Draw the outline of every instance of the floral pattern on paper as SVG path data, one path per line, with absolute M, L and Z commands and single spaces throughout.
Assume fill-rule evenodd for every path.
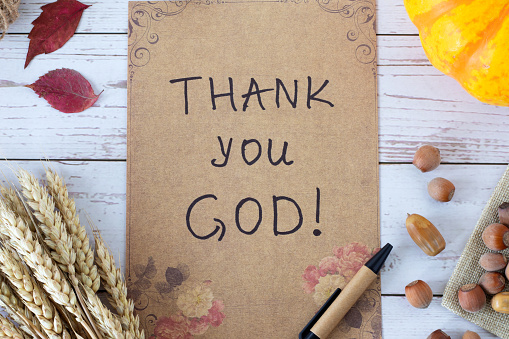
M 153 258 L 149 257 L 147 265 L 135 265 L 136 280 L 128 282 L 129 295 L 134 301 L 136 309 L 141 311 L 147 308 L 149 304 L 154 303 L 165 308 L 164 314 L 149 314 L 144 321 L 151 339 L 191 339 L 195 336 L 203 335 L 212 327 L 219 327 L 225 318 L 223 301 L 214 297 L 211 280 L 195 281 L 191 276 L 189 267 L 181 263 L 175 267 L 167 267 L 164 275 L 165 281 L 156 281 L 157 271 Z
M 304 282 L 302 286 L 304 292 L 308 294 L 312 294 L 313 299 L 317 306 L 322 306 L 337 288 L 344 288 L 362 266 L 375 254 L 379 251 L 379 248 L 372 249 L 365 245 L 357 242 L 353 242 L 341 247 L 335 246 L 332 250 L 332 256 L 327 256 L 320 260 L 318 265 L 309 265 L 305 268 L 302 278 Z M 338 329 L 342 332 L 364 338 L 371 337 L 375 339 L 381 338 L 381 312 L 379 282 L 378 288 L 368 289 L 339 324 Z
M 199 318 L 208 314 L 208 310 L 212 307 L 213 296 L 212 291 L 206 284 L 202 283 L 194 286 L 187 286 L 183 288 L 177 299 L 176 303 L 183 315 L 193 318 Z
M 313 298 L 316 304 L 320 305 L 324 304 L 327 300 L 334 292 L 338 288 L 342 288 L 346 285 L 345 280 L 343 276 L 336 274 L 331 275 L 327 275 L 319 278 L 319 281 L 315 288 L 315 293 L 313 294 Z
M 210 327 L 217 327 L 221 325 L 226 315 L 222 312 L 224 309 L 224 303 L 220 300 L 214 300 L 210 308 L 200 317 L 192 317 L 186 316 L 180 311 L 176 314 L 172 314 L 166 317 L 160 317 L 156 322 L 152 338 L 163 339 L 189 339 L 199 335 L 205 334 Z

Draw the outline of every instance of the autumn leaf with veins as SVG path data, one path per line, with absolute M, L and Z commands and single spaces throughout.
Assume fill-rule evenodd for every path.
M 36 92 L 39 96 L 44 98 L 52 107 L 64 113 L 76 113 L 81 112 L 90 107 L 95 103 L 102 92 L 97 95 L 94 92 L 90 84 L 79 72 L 69 69 L 64 68 L 51 71 L 40 77 L 37 81 L 30 85 L 25 85 Z
M 53 52 L 60 48 L 73 36 L 80 21 L 83 11 L 90 6 L 75 0 L 57 0 L 56 2 L 45 5 L 41 7 L 43 11 L 39 17 L 32 22 L 34 26 L 28 36 L 30 43 L 24 68 L 26 68 L 33 58 L 40 54 L 45 54 Z

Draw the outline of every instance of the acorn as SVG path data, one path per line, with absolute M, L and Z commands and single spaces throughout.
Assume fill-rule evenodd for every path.
M 464 334 L 463 333 L 462 339 L 481 339 L 481 337 L 475 332 L 467 330 Z
M 417 214 L 409 214 L 406 220 L 406 228 L 413 241 L 429 256 L 435 256 L 445 249 L 446 244 L 444 238 L 435 226 L 428 220 L 422 216 Z
M 498 211 L 499 219 L 500 223 L 505 225 L 508 226 L 509 226 L 509 204 L 508 202 L 504 202 L 498 207 Z
M 438 329 L 431 333 L 427 338 L 428 339 L 450 339 L 452 338 L 440 329 Z
M 414 307 L 423 309 L 428 307 L 432 300 L 433 296 L 432 291 L 428 284 L 421 280 L 416 280 L 408 284 L 405 288 L 405 295 L 409 303 Z
M 497 251 L 503 250 L 507 248 L 507 243 L 509 243 L 509 234 L 505 234 L 509 232 L 509 228 L 504 225 L 499 223 L 495 223 L 490 225 L 483 231 L 482 236 L 483 241 L 488 248 L 492 250 Z
M 491 307 L 497 312 L 508 314 L 509 314 L 509 292 L 501 292 L 497 294 L 492 298 Z
M 489 252 L 484 254 L 480 257 L 479 262 L 480 266 L 487 271 L 497 271 L 506 268 L 507 264 L 507 260 L 503 254 L 499 253 L 493 253 Z
M 449 180 L 439 177 L 432 179 L 428 184 L 428 192 L 431 197 L 436 200 L 442 202 L 449 202 L 452 198 L 455 191 L 455 187 Z
M 505 279 L 503 275 L 497 272 L 485 272 L 480 278 L 478 283 L 483 289 L 487 293 L 491 295 L 497 294 L 502 291 L 505 287 Z
M 485 306 L 486 302 L 486 296 L 483 290 L 479 285 L 475 284 L 468 284 L 461 287 L 458 292 L 458 297 L 460 305 L 465 311 L 469 312 L 474 313 L 480 310 Z
M 439 149 L 433 146 L 429 145 L 424 145 L 417 150 L 414 156 L 413 161 L 413 165 L 417 167 L 422 172 L 427 172 L 431 171 L 435 169 L 439 166 L 441 160 L 440 153 Z

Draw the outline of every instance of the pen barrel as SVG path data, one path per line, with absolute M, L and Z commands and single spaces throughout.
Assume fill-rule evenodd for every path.
M 373 271 L 365 266 L 362 266 L 352 279 L 341 292 L 334 302 L 329 307 L 325 313 L 320 318 L 311 329 L 311 332 L 321 339 L 325 339 L 331 333 L 341 320 L 376 278 L 378 276 Z

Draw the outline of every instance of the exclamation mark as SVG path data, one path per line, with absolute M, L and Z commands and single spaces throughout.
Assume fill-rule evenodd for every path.
M 316 206 L 316 223 L 319 224 L 320 220 L 320 190 L 317 186 L 316 191 L 317 191 Z M 313 231 L 313 235 L 318 236 L 320 236 L 322 232 L 318 229 L 314 229 Z

